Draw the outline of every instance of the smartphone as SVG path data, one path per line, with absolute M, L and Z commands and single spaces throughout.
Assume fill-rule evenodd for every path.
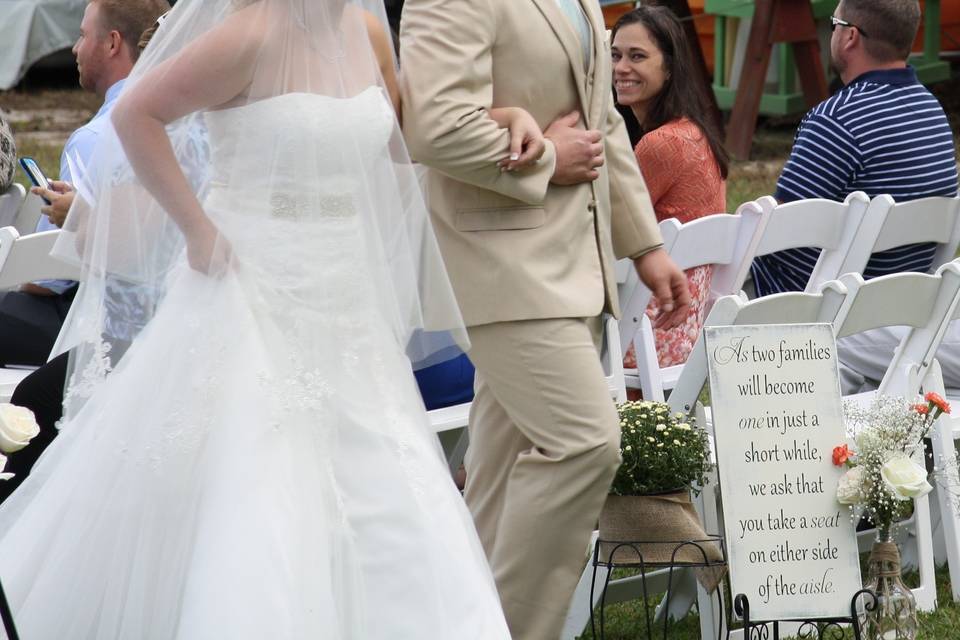
M 48 179 L 32 157 L 20 157 L 19 163 L 33 184 L 38 187 L 49 188 L 50 184 Z M 52 204 L 45 198 L 43 198 L 44 202 L 48 205 Z

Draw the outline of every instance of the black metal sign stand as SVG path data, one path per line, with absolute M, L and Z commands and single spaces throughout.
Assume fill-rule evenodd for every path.
M 591 586 L 591 604 L 594 600 L 597 570 L 601 567 L 608 569 L 604 580 L 597 608 L 591 607 L 591 632 L 594 639 L 604 640 L 605 624 L 604 608 L 607 590 L 614 568 L 640 568 L 647 639 L 653 639 L 653 625 L 648 596 L 646 574 L 651 570 L 669 568 L 667 592 L 663 606 L 669 609 L 674 569 L 720 567 L 726 563 L 726 550 L 721 536 L 710 536 L 703 540 L 662 542 L 596 540 L 593 553 L 593 582 Z M 860 622 L 861 613 L 875 610 L 878 605 L 878 596 L 872 590 L 860 589 L 850 600 L 849 617 L 811 619 L 753 620 L 750 615 L 749 598 L 744 594 L 738 594 L 734 599 L 734 614 L 743 621 L 743 640 L 780 640 L 780 623 L 798 624 L 797 637 L 806 640 L 839 640 L 846 637 L 844 627 L 852 627 L 854 640 L 864 640 Z M 644 562 L 640 546 L 672 544 L 671 562 Z M 721 593 L 721 585 L 715 591 L 719 619 L 717 640 L 729 640 L 732 631 L 729 624 L 724 625 L 724 610 Z M 679 552 L 691 549 L 698 550 L 703 562 L 683 562 L 676 560 Z M 640 561 L 621 562 L 613 560 L 620 549 L 633 549 Z M 716 544 L 721 552 L 723 560 L 709 561 L 704 544 Z M 668 640 L 669 616 L 665 614 L 661 638 Z M 601 559 L 601 544 L 612 547 L 607 560 Z
M 872 611 L 877 607 L 878 601 L 877 595 L 872 590 L 862 589 L 855 593 L 850 602 L 850 616 L 836 618 L 775 620 L 759 621 L 751 620 L 749 602 L 746 594 L 738 594 L 734 601 L 734 611 L 743 620 L 744 640 L 780 640 L 780 622 L 796 623 L 800 625 L 796 633 L 798 638 L 813 640 L 831 640 L 845 638 L 844 626 L 848 625 L 852 628 L 854 640 L 863 640 L 862 631 L 860 624 L 860 611 Z

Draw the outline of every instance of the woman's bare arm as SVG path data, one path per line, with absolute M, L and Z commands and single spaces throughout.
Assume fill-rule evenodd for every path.
M 112 114 L 113 123 L 129 160 L 141 182 L 186 235 L 191 266 L 206 271 L 209 252 L 204 257 L 204 248 L 212 250 L 217 232 L 203 211 L 176 159 L 165 125 L 190 113 L 223 104 L 244 92 L 250 83 L 263 29 L 261 11 L 255 4 L 238 12 L 144 76 L 118 103 Z

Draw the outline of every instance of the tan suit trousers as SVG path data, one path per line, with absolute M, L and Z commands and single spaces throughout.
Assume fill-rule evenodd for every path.
M 589 541 L 619 461 L 619 422 L 597 353 L 601 322 L 596 318 L 532 320 L 495 323 L 468 328 L 472 346 L 470 355 L 477 372 L 469 425 L 470 446 L 466 457 L 467 481 L 465 496 L 492 568 L 513 640 L 558 640 L 572 595 L 586 561 Z

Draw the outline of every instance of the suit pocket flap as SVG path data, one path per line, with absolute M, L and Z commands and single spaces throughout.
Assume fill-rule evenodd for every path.
M 462 210 L 457 211 L 456 228 L 461 231 L 515 230 L 536 228 L 544 224 L 546 217 L 545 210 L 541 207 L 513 207 L 509 208 L 493 208 Z

